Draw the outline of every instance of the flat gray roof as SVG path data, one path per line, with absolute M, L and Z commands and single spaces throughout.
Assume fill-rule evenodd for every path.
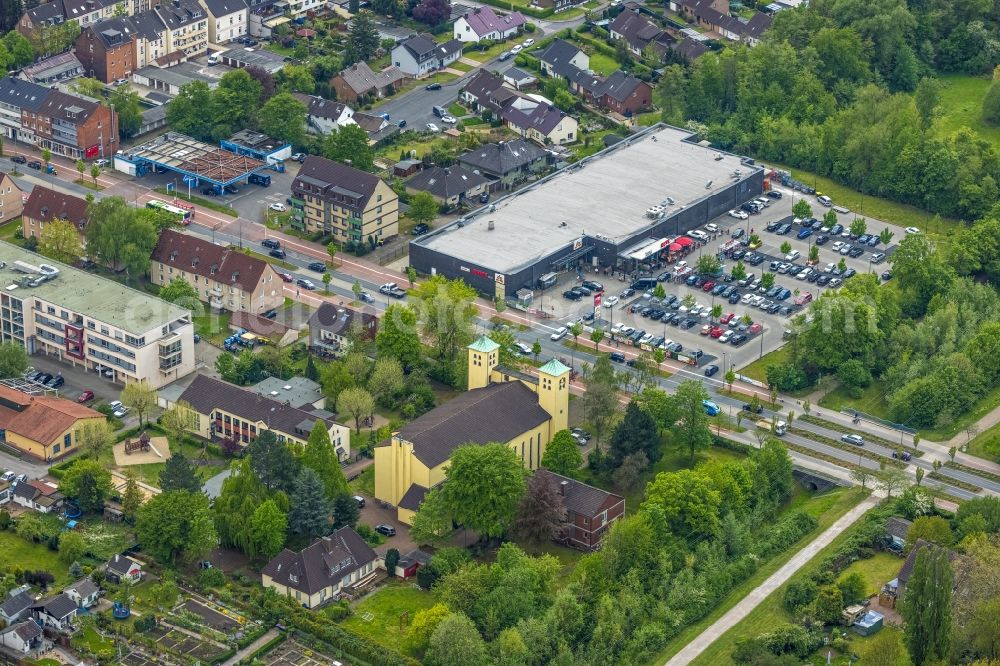
M 190 319 L 190 311 L 148 294 L 38 255 L 6 242 L 0 242 L 0 288 L 15 297 L 23 299 L 34 296 L 73 312 L 113 326 L 138 337 L 157 327 L 167 325 L 181 319 Z M 28 285 L 32 275 L 37 276 L 43 273 L 31 271 L 31 267 L 39 267 L 44 264 L 58 269 L 59 273 L 55 278 L 33 286 Z
M 488 205 L 466 216 L 460 228 L 457 221 L 413 242 L 438 252 L 507 274 L 515 272 L 586 236 L 619 244 L 653 223 L 645 211 L 670 199 L 675 203 L 666 207 L 666 218 L 700 200 L 724 190 L 738 181 L 733 174 L 739 170 L 741 180 L 760 170 L 760 166 L 746 166 L 737 156 L 683 140 L 692 132 L 660 124 L 555 173 L 524 189 L 495 201 L 495 212 Z M 492 220 L 494 229 L 487 228 Z

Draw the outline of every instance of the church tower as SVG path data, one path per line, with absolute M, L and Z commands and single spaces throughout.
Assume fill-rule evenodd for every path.
M 499 345 L 484 334 L 468 346 L 468 390 L 486 387 L 489 383 L 492 371 L 498 364 L 498 355 Z
M 570 373 L 570 369 L 556 359 L 552 359 L 538 369 L 539 382 L 537 391 L 539 404 L 551 417 L 551 429 L 549 435 L 549 442 L 555 433 L 568 427 L 568 408 Z

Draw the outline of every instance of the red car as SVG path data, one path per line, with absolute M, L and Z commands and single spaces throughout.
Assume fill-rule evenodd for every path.
M 710 335 L 713 338 L 719 338 L 725 330 L 717 326 L 712 328 Z
M 290 274 L 282 272 L 278 272 L 279 277 L 284 281 L 282 282 L 290 283 L 293 281 L 293 277 Z
M 706 281 L 702 286 L 702 288 L 704 292 L 708 292 L 712 290 L 715 286 L 715 283 L 711 281 Z
M 755 323 L 750 326 L 748 331 L 751 335 L 755 335 L 761 333 L 763 329 L 763 325 L 759 323 Z
M 78 397 L 78 403 L 84 403 L 94 399 L 95 396 L 92 390 L 84 390 L 82 394 Z
M 727 313 L 720 318 L 720 323 L 726 325 L 730 323 L 734 319 L 735 315 L 734 313 Z

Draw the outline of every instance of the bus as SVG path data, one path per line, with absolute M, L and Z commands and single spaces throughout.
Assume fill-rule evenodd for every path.
M 163 211 L 175 217 L 178 222 L 186 226 L 190 224 L 194 215 L 193 207 L 187 209 L 158 200 L 151 200 L 145 206 L 150 209 Z

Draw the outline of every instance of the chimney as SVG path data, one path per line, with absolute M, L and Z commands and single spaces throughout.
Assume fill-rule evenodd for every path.
M 565 480 L 564 480 L 560 482 L 559 490 L 559 494 L 564 497 L 566 493 L 565 494 L 566 489 L 569 485 L 569 481 Z

